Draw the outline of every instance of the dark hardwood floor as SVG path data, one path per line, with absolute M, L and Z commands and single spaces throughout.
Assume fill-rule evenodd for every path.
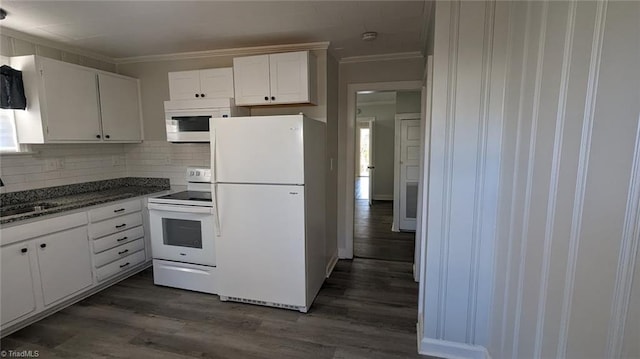
M 393 219 L 393 201 L 376 201 L 370 206 L 367 200 L 355 199 L 354 238 L 354 257 L 407 262 L 413 263 L 414 259 L 414 242 L 415 234 L 412 232 L 395 232 L 391 231 Z
M 0 341 L 1 350 L 38 350 L 41 358 L 329 358 L 384 359 L 405 358 L 426 358 L 416 354 L 417 285 L 412 279 L 410 263 L 355 258 L 353 261 L 341 260 L 321 290 L 309 313 L 305 314 L 293 311 L 228 302 L 220 302 L 217 296 L 171 288 L 155 286 L 149 269 L 17 332 Z

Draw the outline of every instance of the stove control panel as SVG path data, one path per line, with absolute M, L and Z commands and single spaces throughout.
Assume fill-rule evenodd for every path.
M 211 169 L 207 168 L 187 168 L 186 178 L 187 182 L 204 183 L 210 183 L 212 178 L 211 177 Z

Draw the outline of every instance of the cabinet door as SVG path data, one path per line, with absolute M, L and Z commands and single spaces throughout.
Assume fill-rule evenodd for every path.
M 87 230 L 85 226 L 76 228 L 41 237 L 35 240 L 43 293 L 44 305 L 49 305 L 92 285 L 92 270 Z
M 169 81 L 170 99 L 173 100 L 196 99 L 196 94 L 200 94 L 200 70 L 191 71 L 169 72 L 168 77 Z
M 235 98 L 236 105 L 262 105 L 269 104 L 271 95 L 270 91 L 269 76 L 269 55 L 259 55 L 246 57 L 234 58 L 233 63 L 234 65 L 233 69 Z
M 33 250 L 33 246 L 23 243 L 17 243 L 0 248 L 1 260 L 0 264 L 1 270 L 0 292 L 1 316 L 2 325 L 24 316 L 35 311 L 36 309 L 35 293 L 33 283 L 33 273 L 31 269 L 30 256 Z
M 205 98 L 234 98 L 233 81 L 233 68 L 221 68 L 219 69 L 212 69 L 200 70 L 200 89 L 201 95 L 205 94 Z
M 125 78 L 101 73 L 98 77 L 103 136 L 105 141 L 141 141 L 140 107 L 138 93 L 138 83 L 136 79 Z
M 270 55 L 270 76 L 271 102 L 275 104 L 300 103 L 309 102 L 309 81 L 308 52 L 305 51 L 301 52 L 295 52 Z
M 100 141 L 100 118 L 96 78 L 96 73 L 92 70 L 45 58 L 41 58 L 42 72 L 45 101 L 46 105 L 43 112 L 46 114 L 47 140 L 54 141 L 79 141 Z

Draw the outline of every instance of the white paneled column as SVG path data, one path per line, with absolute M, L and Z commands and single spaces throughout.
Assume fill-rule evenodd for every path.
M 470 2 L 437 2 L 436 9 L 433 101 L 426 260 L 421 293 L 423 311 L 419 322 L 420 352 L 447 357 L 542 358 L 640 358 L 640 271 L 638 263 L 640 240 L 640 19 L 640 3 L 621 1 L 572 1 Z

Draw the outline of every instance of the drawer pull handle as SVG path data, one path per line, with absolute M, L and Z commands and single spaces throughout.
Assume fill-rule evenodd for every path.
M 45 243 L 41 243 L 43 244 L 40 244 L 41 249 L 42 248 L 46 248 L 46 244 Z
M 126 208 L 119 208 L 121 209 L 117 209 L 112 212 L 116 213 L 121 212 L 126 210 L 124 209 Z
M 128 239 L 128 237 L 127 236 L 117 239 L 117 243 L 118 242 Z
M 117 253 L 120 255 L 121 255 L 128 252 L 130 250 L 126 249 Z
M 27 253 L 28 249 L 26 248 L 22 248 L 21 251 L 21 253 Z
M 128 262 L 124 264 L 119 266 L 121 268 L 123 268 L 129 265 L 131 263 Z
M 126 226 L 128 224 L 124 223 L 126 224 L 116 225 L 115 228 L 122 228 Z

